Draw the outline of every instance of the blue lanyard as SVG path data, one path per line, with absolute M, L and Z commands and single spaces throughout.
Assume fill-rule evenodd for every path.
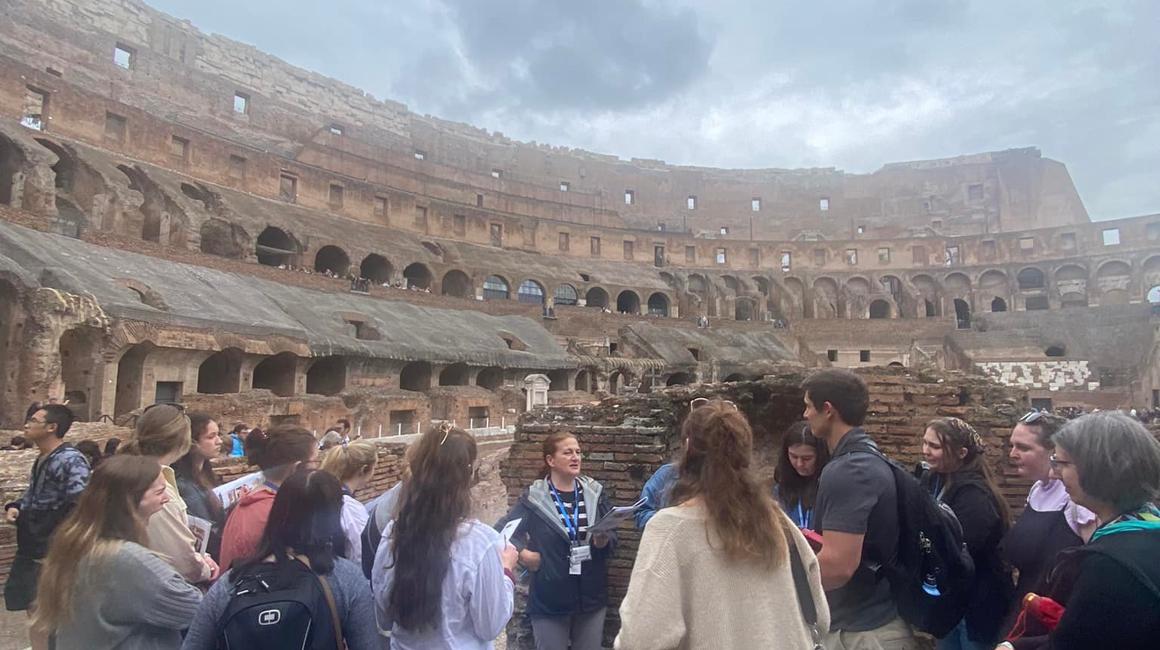
M 806 509 L 803 510 L 803 505 L 800 499 L 797 505 L 797 521 L 799 528 L 809 528 L 812 517 L 812 508 Z
M 567 512 L 563 502 L 557 490 L 549 477 L 548 482 L 549 487 L 557 508 L 561 515 L 569 538 L 573 542 L 577 542 L 578 538 L 579 518 L 578 517 L 580 493 L 578 479 L 575 483 L 573 495 L 576 500 L 571 517 Z
M 268 488 L 272 491 L 276 493 L 278 492 L 279 486 L 268 480 L 264 482 L 264 486 Z

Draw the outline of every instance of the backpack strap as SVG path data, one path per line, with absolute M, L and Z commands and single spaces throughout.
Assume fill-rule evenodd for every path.
M 794 537 L 788 527 L 783 527 L 789 548 L 791 574 L 793 579 L 797 600 L 805 622 L 810 631 L 815 650 L 824 648 L 821 643 L 821 634 L 817 626 L 817 609 L 809 583 L 808 575 Z
M 343 639 L 341 622 L 338 614 L 336 602 L 333 593 L 327 580 L 324 576 L 315 574 L 328 605 L 330 612 L 335 635 L 336 645 L 336 650 L 345 650 L 346 646 Z

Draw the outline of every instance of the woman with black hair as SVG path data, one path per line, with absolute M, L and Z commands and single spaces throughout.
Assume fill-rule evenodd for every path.
M 477 452 L 474 438 L 462 430 L 446 424 L 428 431 L 417 444 L 410 457 L 411 476 L 403 486 L 397 517 L 387 525 L 376 553 L 372 575 L 379 628 L 391 632 L 391 647 L 396 650 L 417 649 L 487 649 L 502 631 L 511 617 L 514 605 L 514 570 L 518 552 L 493 529 L 470 516 L 471 496 Z
M 261 584 L 280 584 L 277 580 L 307 569 L 333 599 L 334 612 L 311 612 L 323 620 L 313 622 L 323 625 L 309 633 L 330 633 L 331 620 L 338 620 L 341 636 L 349 650 L 378 650 L 380 646 L 375 623 L 370 589 L 359 567 L 336 554 L 335 539 L 342 539 L 340 520 L 342 490 L 338 479 L 328 473 L 316 470 L 300 469 L 282 483 L 274 499 L 267 524 L 257 549 L 251 556 L 241 559 L 212 586 L 194 617 L 183 646 L 183 650 L 214 650 L 219 647 L 226 647 L 222 624 L 232 599 L 243 597 L 249 579 Z
M 813 510 L 818 488 L 818 480 L 825 465 L 829 459 L 829 450 L 825 442 L 814 436 L 806 422 L 797 422 L 789 427 L 784 434 L 775 478 L 776 484 L 775 492 L 782 509 L 800 529 L 811 529 Z

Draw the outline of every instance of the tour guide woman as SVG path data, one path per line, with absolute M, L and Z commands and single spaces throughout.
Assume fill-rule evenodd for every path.
M 1097 514 L 1101 523 L 1087 545 L 1062 552 L 1051 573 L 1046 593 L 1066 607 L 1057 625 L 1047 637 L 1027 637 L 999 645 L 1004 648 L 1098 649 L 1139 650 L 1156 648 L 1160 633 L 1160 564 L 1155 560 L 1160 551 L 1160 511 L 1155 502 L 1160 490 L 1160 442 L 1137 420 L 1119 412 L 1098 412 L 1069 421 L 1053 438 L 1055 450 L 1051 458 L 1052 476 L 1063 481 L 1072 499 Z
M 533 574 L 527 610 L 531 619 L 537 650 L 553 650 L 570 647 L 574 650 L 600 650 L 607 603 L 607 562 L 615 545 L 615 533 L 590 535 L 587 529 L 599 521 L 612 507 L 599 481 L 581 475 L 581 454 L 579 442 L 573 434 L 560 432 L 549 436 L 543 444 L 545 478 L 534 482 L 500 523 L 517 519 L 522 520 L 513 536 L 513 542 L 519 550 L 519 562 Z

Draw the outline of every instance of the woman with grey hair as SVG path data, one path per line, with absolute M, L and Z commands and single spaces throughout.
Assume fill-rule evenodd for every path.
M 1088 414 L 1068 423 L 1054 437 L 1055 451 L 1051 458 L 1052 474 L 1064 482 L 1073 500 L 1097 513 L 1101 522 L 1088 545 L 1063 553 L 1051 575 L 1049 595 L 1067 608 L 1055 629 L 1047 637 L 1025 638 L 999 645 L 1004 648 L 1113 648 L 1120 650 L 1155 648 L 1160 636 L 1160 566 L 1155 559 L 1160 552 L 1160 511 L 1155 502 L 1160 490 L 1160 443 L 1140 422 L 1116 411 Z

